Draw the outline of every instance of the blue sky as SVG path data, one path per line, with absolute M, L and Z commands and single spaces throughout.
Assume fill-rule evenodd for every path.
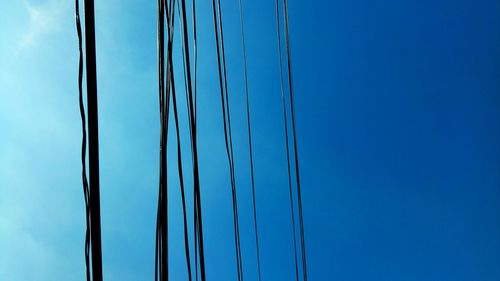
M 500 280 L 500 34 L 500 4 L 494 0 L 466 1 L 438 0 L 326 1 L 306 2 L 290 0 L 290 23 L 304 215 L 310 280 Z M 84 280 L 84 215 L 79 156 L 81 136 L 77 87 L 77 44 L 72 1 L 54 0 L 0 1 L 0 190 L 0 280 Z M 157 201 L 159 125 L 156 85 L 156 1 L 109 0 L 96 2 L 96 20 L 100 127 L 102 228 L 104 275 L 106 280 L 153 280 L 155 217 Z M 274 1 L 244 1 L 255 158 L 256 187 L 264 280 L 294 280 L 293 258 L 275 31 Z M 225 156 L 210 1 L 199 1 L 199 147 L 208 280 L 236 280 L 233 243 L 229 175 Z M 234 129 L 236 176 L 241 217 L 244 274 L 247 280 L 256 280 L 256 263 L 254 247 L 240 40 L 237 1 L 222 1 L 224 16 L 232 120 Z M 169 138 L 171 215 L 171 278 L 184 281 L 186 275 L 182 244 L 180 197 L 175 162 L 175 138 Z M 185 158 L 189 160 L 186 114 L 181 117 Z M 174 60 L 180 71 L 180 51 L 177 46 Z M 180 75 L 177 84 L 182 94 L 183 84 Z M 191 189 L 191 178 L 187 178 L 188 193 Z

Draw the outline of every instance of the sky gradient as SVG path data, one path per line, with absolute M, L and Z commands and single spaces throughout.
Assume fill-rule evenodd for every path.
M 310 280 L 500 281 L 500 3 L 495 0 L 467 1 L 463 0 L 289 1 L 290 25 L 297 128 L 309 276 Z M 78 54 L 73 1 L 53 0 L 0 1 L 0 238 L 0 280 L 85 280 L 84 245 L 84 204 L 80 173 L 81 127 L 78 104 L 77 79 Z M 103 262 L 104 280 L 154 280 L 154 249 L 159 163 L 159 122 L 157 81 L 156 1 L 95 1 L 98 81 Z M 274 0 L 244 1 L 257 199 L 263 280 L 295 280 L 277 50 Z M 225 152 L 210 1 L 197 1 L 199 31 L 198 114 L 201 189 L 208 280 L 236 280 L 229 172 Z M 255 255 L 243 75 L 237 0 L 222 0 L 232 123 L 245 280 L 257 280 Z M 174 133 L 169 136 L 169 178 L 172 280 L 186 280 Z M 182 139 L 185 174 L 190 171 L 188 131 L 181 71 L 176 75 L 181 113 Z M 181 52 L 178 43 L 174 51 L 174 65 L 181 70 Z M 189 195 L 192 191 L 192 179 L 185 178 Z M 177 24 L 175 41 L 180 44 Z

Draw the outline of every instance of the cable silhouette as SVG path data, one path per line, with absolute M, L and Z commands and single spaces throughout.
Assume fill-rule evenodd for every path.
M 196 124 L 197 116 L 197 63 L 198 59 L 197 42 L 197 36 L 196 13 L 196 5 L 195 0 L 192 0 L 192 4 L 193 34 L 193 42 L 194 64 L 194 117 L 194 121 Z M 195 270 L 196 280 L 198 280 L 198 246 L 195 238 Z M 185 56 L 185 48 L 183 44 L 183 58 Z M 183 59 L 184 69 L 185 67 L 185 58 Z M 196 223 L 195 225 L 196 229 L 197 229 Z M 195 214 L 196 216 L 196 211 Z
M 276 15 L 277 23 L 276 21 L 277 29 L 278 55 L 279 59 L 280 79 L 281 94 L 282 100 L 285 137 L 286 156 L 287 162 L 288 181 L 291 216 L 292 225 L 293 241 L 294 250 L 295 268 L 296 280 L 299 281 L 299 268 L 298 263 L 297 244 L 297 240 L 295 230 L 296 229 L 293 199 L 292 183 L 291 176 L 291 169 L 289 148 L 288 133 L 288 127 L 286 105 L 285 95 L 284 92 L 285 90 L 283 74 L 283 67 L 281 51 L 281 35 L 279 9 L 279 0 L 276 0 Z
M 187 220 L 187 212 L 184 181 L 183 173 L 182 164 L 181 146 L 177 104 L 176 95 L 172 53 L 173 53 L 172 49 L 173 41 L 175 8 L 176 4 L 175 0 L 174 0 L 170 10 L 168 33 L 169 35 L 168 60 L 167 64 L 169 68 L 168 70 L 171 75 L 170 77 L 171 93 L 172 100 L 174 112 L 174 119 L 176 132 L 177 150 L 178 172 L 180 185 L 182 206 L 183 212 L 183 224 L 184 238 L 185 254 L 188 273 L 188 280 L 191 281 L 192 279 L 190 256 L 188 233 Z
M 288 77 L 289 85 L 290 104 L 292 121 L 292 130 L 294 149 L 295 166 L 298 204 L 299 217 L 301 244 L 302 255 L 303 275 L 304 281 L 307 281 L 307 273 L 306 250 L 304 230 L 301 186 L 299 168 L 299 160 L 298 153 L 296 132 L 294 102 L 294 96 L 292 75 L 291 52 L 289 34 L 288 4 L 288 0 L 284 0 L 284 13 L 285 35 L 285 42 L 287 54 Z
M 79 1 L 75 0 L 75 17 L 78 41 L 79 60 L 78 63 L 78 81 L 79 103 L 80 112 L 82 128 L 81 162 L 82 168 L 82 181 L 84 197 L 85 206 L 86 226 L 84 247 L 86 270 L 86 277 L 87 281 L 90 281 L 91 276 L 90 275 L 90 218 L 89 195 L 89 189 L 86 168 L 86 149 L 87 143 L 86 120 L 83 96 L 83 58 L 82 35 L 82 31 L 80 19 L 79 5 Z
M 195 273 L 195 280 L 198 280 L 198 230 L 197 223 L 198 225 L 197 216 L 197 207 L 198 206 L 194 205 L 193 212 L 194 238 L 194 251 Z M 186 60 L 184 42 L 185 41 L 181 40 L 181 48 L 182 58 L 184 85 L 185 89 L 186 101 L 190 100 L 188 89 L 187 91 L 188 85 L 187 75 Z M 197 65 L 196 58 L 196 39 L 194 39 L 194 46 L 193 46 L 195 58 L 194 61 L 194 102 L 194 121 L 196 122 L 196 81 L 196 69 Z M 183 25 L 181 6 L 176 4 L 179 17 L 180 32 L 182 33 L 184 29 L 184 23 Z M 187 107 L 189 131 L 191 139 L 192 139 L 191 111 L 188 102 Z M 193 15 L 193 30 L 194 36 L 196 36 L 195 13 L 195 8 L 193 5 L 192 9 Z M 196 202 L 196 195 L 193 191 L 193 202 Z M 190 264 L 188 270 L 191 277 Z M 191 4 L 195 5 L 194 0 Z
M 226 68 L 222 22 L 222 14 L 219 0 L 216 2 L 213 0 L 212 3 L 216 45 L 219 79 L 219 84 L 221 92 L 221 99 L 223 119 L 226 150 L 229 165 L 232 197 L 233 209 L 233 218 L 235 241 L 235 245 L 237 268 L 238 281 L 243 281 L 242 259 L 241 255 L 240 240 L 238 213 L 237 199 L 234 166 L 234 159 L 232 139 L 230 117 L 230 113 L 228 97 Z
M 190 281 L 192 280 L 189 245 L 187 223 L 187 215 L 185 195 L 185 190 L 183 177 L 182 164 L 180 137 L 177 105 L 176 94 L 175 90 L 174 79 L 171 80 L 172 86 L 172 100 L 174 112 L 174 118 L 176 130 L 177 145 L 178 157 L 177 156 L 178 164 L 178 170 L 180 183 L 182 204 L 183 212 L 183 219 L 185 251 L 187 267 L 188 271 L 188 280 Z M 172 64 L 170 64 L 171 71 L 173 72 Z
M 288 4 L 288 0 L 284 0 L 284 14 L 285 44 L 287 62 L 287 68 L 289 92 L 292 131 L 294 155 L 295 173 L 295 178 L 297 189 L 297 197 L 299 217 L 299 229 L 300 237 L 303 280 L 307 281 L 307 274 L 306 251 L 303 219 L 302 202 L 299 167 L 298 151 L 297 144 L 295 120 L 294 99 L 293 90 L 291 56 L 289 35 Z M 298 266 L 297 241 L 295 232 L 296 231 L 293 202 L 293 197 L 291 184 L 290 151 L 289 153 L 288 129 L 286 107 L 286 103 L 284 93 L 284 87 L 282 55 L 280 22 L 279 9 L 279 0 L 276 0 L 277 33 L 278 39 L 278 52 L 280 68 L 280 76 L 285 130 L 286 147 L 288 168 L 288 173 L 290 192 L 290 198 L 294 244 L 296 271 L 296 279 L 299 279 Z
M 194 69 L 194 78 L 193 80 L 194 88 L 194 119 L 196 123 L 197 102 L 197 63 L 198 59 L 197 42 L 197 35 L 196 14 L 196 5 L 195 0 L 192 0 L 192 16 L 193 24 L 192 22 L 193 28 L 193 39 Z
M 168 120 L 168 111 L 169 99 L 165 84 L 165 50 L 164 29 L 165 9 L 166 3 L 162 0 L 158 0 L 158 83 L 160 114 L 160 169 L 157 217 L 156 238 L 155 261 L 155 280 L 168 280 L 168 197 L 167 174 L 167 150 Z
M 198 78 L 197 68 L 198 56 L 196 1 L 192 0 L 192 66 L 186 0 L 158 0 L 157 23 L 158 95 L 160 119 L 160 141 L 158 199 L 155 245 L 155 280 L 169 280 L 169 238 L 167 144 L 169 128 L 170 105 L 172 101 L 177 154 L 178 173 L 181 195 L 184 248 L 188 279 L 192 281 L 193 277 L 190 252 L 185 177 L 183 166 L 178 104 L 173 61 L 174 28 L 176 8 L 179 14 L 183 73 L 184 78 L 193 174 L 193 224 L 195 280 L 206 281 L 206 271 L 203 232 L 198 150 L 197 122 Z M 94 13 L 94 0 L 85 0 L 85 48 L 83 48 L 82 27 L 80 17 L 79 0 L 75 0 L 75 19 L 78 42 L 79 59 L 78 64 L 78 83 L 79 103 L 82 131 L 81 162 L 86 224 L 84 249 L 85 251 L 86 280 L 103 281 L 102 266 L 100 214 L 97 94 Z M 280 16 L 280 0 L 276 0 L 276 16 L 281 93 L 285 138 L 290 206 L 293 235 L 296 280 L 299 281 L 299 245 L 297 233 L 292 176 L 292 152 L 293 155 L 299 227 L 301 259 L 303 280 L 307 281 L 306 251 L 296 125 L 289 27 L 288 0 L 283 0 L 283 23 Z M 235 165 L 227 71 L 221 0 L 212 0 L 215 42 L 226 155 L 228 160 L 231 190 L 233 215 L 234 241 L 238 281 L 244 280 L 237 195 Z M 262 281 L 261 264 L 255 183 L 250 101 L 243 7 L 243 1 L 239 0 L 239 13 L 243 66 L 247 134 L 248 138 L 252 196 L 252 210 L 257 262 L 258 280 Z M 87 78 L 87 115 L 84 107 L 83 79 L 84 49 Z M 287 103 L 284 70 L 285 66 L 289 93 L 289 109 Z M 282 37 L 284 37 L 286 65 L 283 61 Z M 89 174 L 87 179 L 87 144 L 89 157 Z M 284 36 L 280 25 L 284 25 Z M 291 120 L 287 119 L 290 110 Z
M 247 126 L 249 147 L 250 165 L 251 177 L 251 181 L 253 209 L 254 229 L 256 245 L 257 262 L 258 272 L 258 280 L 261 281 L 261 270 L 260 253 L 259 240 L 257 219 L 256 204 L 255 184 L 254 173 L 253 153 L 252 144 L 251 125 L 250 110 L 250 106 L 248 86 L 247 63 L 247 59 L 245 43 L 244 21 L 243 14 L 242 0 L 239 0 L 239 4 L 240 22 L 242 51 L 243 55 L 244 73 L 245 89 L 247 121 Z
M 79 59 L 78 66 L 78 85 L 80 114 L 82 127 L 82 147 L 81 151 L 82 181 L 84 195 L 86 224 L 85 241 L 85 254 L 86 276 L 86 280 L 102 281 L 102 265 L 100 215 L 100 193 L 99 170 L 98 126 L 97 95 L 96 62 L 95 39 L 94 4 L 92 0 L 84 0 L 85 23 L 85 55 L 87 98 L 87 116 L 85 112 L 83 97 L 83 51 L 82 28 L 80 18 L 80 12 L 79 1 L 75 0 L 75 19 L 78 42 Z M 89 164 L 89 175 L 87 180 L 86 159 L 86 148 L 88 144 Z M 87 142 L 87 131 L 88 133 L 88 143 Z
M 201 203 L 198 156 L 197 137 L 197 126 L 195 116 L 196 115 L 193 99 L 194 99 L 193 95 L 189 46 L 187 23 L 186 8 L 185 0 L 181 0 L 182 22 L 183 24 L 182 29 L 183 47 L 185 51 L 185 58 L 184 58 L 186 69 L 185 75 L 187 78 L 187 85 L 186 92 L 187 90 L 188 113 L 190 128 L 192 158 L 193 160 L 193 185 L 194 189 L 193 193 L 194 197 L 194 208 L 195 216 L 194 215 L 196 247 L 199 251 L 198 259 L 200 264 L 200 276 L 202 281 L 206 281 L 205 270 L 203 230 Z
M 193 88 L 194 96 L 194 112 L 192 113 L 188 102 L 187 106 L 188 118 L 189 122 L 188 123 L 190 131 L 190 136 L 192 140 L 193 135 L 191 119 L 192 114 L 194 115 L 193 118 L 195 123 L 196 123 L 197 83 L 197 60 L 196 27 L 196 22 L 195 1 L 193 0 L 192 4 L 193 22 L 193 32 L 194 40 L 193 38 L 194 66 L 194 84 Z M 198 280 L 198 262 L 199 258 L 198 253 L 198 232 L 199 234 L 198 225 L 199 223 L 197 218 L 198 216 L 198 208 L 195 204 L 193 209 L 194 231 L 195 236 L 194 243 L 194 248 L 195 270 L 195 280 Z M 188 88 L 187 70 L 186 63 L 186 52 L 189 50 L 186 50 L 183 39 L 181 43 L 182 60 L 184 79 L 183 79 L 185 88 L 186 100 L 189 101 L 190 99 Z M 180 5 L 177 5 L 179 16 L 180 31 L 183 32 L 184 28 L 183 16 Z M 196 193 L 193 193 L 193 202 L 197 202 Z

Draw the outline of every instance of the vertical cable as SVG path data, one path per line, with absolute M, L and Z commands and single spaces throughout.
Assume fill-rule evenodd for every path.
M 171 80 L 172 86 L 172 98 L 174 113 L 174 118 L 176 129 L 177 146 L 178 156 L 178 169 L 180 184 L 183 213 L 184 240 L 186 261 L 188 272 L 188 280 L 191 281 L 192 279 L 190 259 L 189 245 L 187 223 L 187 212 L 185 196 L 185 190 L 183 177 L 182 164 L 180 137 L 179 126 L 177 105 L 176 94 L 175 90 L 174 79 Z M 172 64 L 170 64 L 171 70 L 173 74 Z
M 197 35 L 196 14 L 196 5 L 195 0 L 192 0 L 193 28 L 193 43 L 194 63 L 194 120 L 196 123 L 197 103 L 197 62 L 198 58 L 197 45 Z
M 242 37 L 242 47 L 244 70 L 245 89 L 246 101 L 247 125 L 248 134 L 249 150 L 250 161 L 251 181 L 252 194 L 253 202 L 253 209 L 254 227 L 256 246 L 257 261 L 258 271 L 258 280 L 261 281 L 260 251 L 259 242 L 258 229 L 256 207 L 255 183 L 254 176 L 253 154 L 252 143 L 251 129 L 250 106 L 248 86 L 247 63 L 247 59 L 245 43 L 244 21 L 243 14 L 242 0 L 239 0 L 240 26 Z
M 288 77 L 289 85 L 290 103 L 292 122 L 292 131 L 294 147 L 294 151 L 296 178 L 297 190 L 298 204 L 299 218 L 300 230 L 302 255 L 303 275 L 304 281 L 307 281 L 307 271 L 306 254 L 306 250 L 303 218 L 301 189 L 299 169 L 299 163 L 297 143 L 295 120 L 294 105 L 294 99 L 292 73 L 291 56 L 289 34 L 288 4 L 288 0 L 284 0 L 284 8 L 285 38 L 285 42 L 287 54 Z
M 196 4 L 195 0 L 192 0 L 192 4 L 193 36 L 193 42 L 194 64 L 194 117 L 194 121 L 196 125 L 197 119 L 197 63 L 198 59 L 197 42 L 197 36 L 196 13 Z M 196 280 L 198 280 L 198 244 L 195 238 L 195 262 Z M 194 217 L 195 221 L 197 221 L 196 209 L 192 209 L 194 210 Z M 195 234 L 197 231 L 196 223 L 195 222 Z M 185 59 L 182 61 L 185 62 Z M 185 48 L 182 49 L 185 50 Z
M 96 70 L 95 30 L 94 7 L 94 0 L 84 0 L 85 16 L 85 35 L 86 67 L 87 89 L 88 128 L 89 140 L 89 195 L 90 217 L 90 234 L 92 261 L 92 276 L 94 281 L 102 281 L 102 265 L 100 215 L 99 159 L 98 136 L 98 116 Z
M 90 281 L 90 232 L 90 220 L 89 197 L 89 189 L 86 168 L 86 147 L 87 143 L 86 120 L 83 96 L 83 59 L 82 36 L 79 8 L 79 1 L 75 0 L 75 17 L 78 41 L 79 58 L 78 69 L 78 83 L 79 101 L 82 129 L 82 144 L 81 153 L 82 175 L 82 181 L 84 196 L 85 207 L 86 223 L 85 239 L 84 246 L 86 269 L 86 277 L 87 281 Z
M 159 94 L 160 116 L 160 173 L 159 192 L 158 205 L 157 222 L 155 268 L 155 280 L 168 280 L 168 213 L 167 198 L 166 151 L 166 138 L 167 134 L 166 129 L 166 113 L 167 115 L 166 109 L 165 86 L 164 81 L 165 77 L 164 66 L 164 53 L 165 49 L 164 42 L 164 28 L 165 2 L 162 0 L 158 0 L 158 78 Z M 158 264 L 159 266 L 159 273 L 158 270 Z
M 191 69 L 189 49 L 189 45 L 187 25 L 187 21 L 185 0 L 181 0 L 182 8 L 183 35 L 185 54 L 186 73 L 188 85 L 187 89 L 188 95 L 188 111 L 190 127 L 191 141 L 191 145 L 193 160 L 193 173 L 194 195 L 194 206 L 196 214 L 195 217 L 195 239 L 197 239 L 197 245 L 199 248 L 200 276 L 202 281 L 205 281 L 204 243 L 203 242 L 203 230 L 200 189 L 199 172 L 197 141 L 197 133 L 195 117 L 195 110 L 193 102 L 193 94 L 191 74 Z
M 197 204 L 194 203 L 193 210 L 194 234 L 194 255 L 195 263 L 195 280 L 198 281 L 198 225 L 197 227 L 198 221 L 197 217 L 198 209 Z M 182 60 L 184 79 L 185 92 L 187 101 L 191 100 L 190 99 L 188 88 L 187 72 L 186 63 L 186 53 L 187 51 L 184 44 L 184 41 L 181 41 Z M 193 7 L 193 19 L 194 47 L 194 52 L 195 56 L 194 67 L 195 67 L 194 72 L 194 110 L 196 113 L 196 76 L 196 68 L 197 64 L 196 60 L 196 40 L 195 7 Z M 191 140 L 193 136 L 192 132 L 191 117 L 191 111 L 188 102 L 187 105 L 188 121 L 190 136 Z M 184 28 L 183 18 L 181 9 L 181 5 L 177 5 L 179 16 L 180 31 L 183 32 Z M 196 195 L 193 191 L 193 202 L 197 202 Z M 194 121 L 196 124 L 196 114 L 194 114 Z M 195 4 L 194 0 L 193 1 L 192 5 L 196 5 Z
M 194 235 L 194 242 L 195 280 L 198 280 L 198 229 L 197 225 L 198 223 L 197 216 L 197 204 L 193 203 L 193 213 Z M 182 61 L 183 69 L 184 81 L 186 100 L 187 101 L 190 99 L 188 89 L 187 73 L 186 62 L 186 50 L 184 45 L 184 41 L 181 41 Z M 194 95 L 195 93 L 194 102 L 194 110 L 196 113 L 196 93 L 197 89 L 196 84 L 196 65 L 197 67 L 196 58 L 196 39 L 194 39 L 194 51 L 195 57 L 194 68 Z M 183 32 L 184 28 L 184 23 L 183 25 L 181 6 L 177 4 L 177 8 L 179 15 L 180 32 Z M 190 137 L 192 139 L 191 112 L 189 105 L 187 102 L 188 123 L 189 127 Z M 194 37 L 196 37 L 196 32 L 195 19 L 193 18 Z M 193 202 L 197 201 L 195 192 L 193 192 Z M 193 17 L 195 16 L 195 9 L 193 6 Z M 195 124 L 196 122 L 196 114 L 194 117 Z M 194 0 L 193 1 L 192 5 L 196 5 L 195 4 Z
M 216 44 L 216 46 L 218 61 L 219 81 L 221 92 L 222 114 L 223 114 L 224 130 L 226 149 L 229 165 L 231 181 L 231 186 L 233 206 L 233 217 L 235 241 L 235 246 L 238 278 L 238 280 L 243 281 L 240 241 L 237 201 L 235 180 L 234 165 L 234 160 L 232 140 L 231 132 L 229 102 L 228 99 L 226 72 L 224 44 L 222 25 L 222 17 L 220 1 L 212 1 Z M 220 34 L 220 41 L 219 38 L 219 32 Z
M 293 202 L 293 196 L 291 178 L 291 170 L 289 146 L 288 135 L 288 129 L 286 108 L 286 104 L 284 92 L 283 66 L 281 52 L 281 31 L 280 27 L 279 4 L 279 0 L 276 0 L 277 37 L 278 41 L 278 51 L 280 74 L 280 81 L 283 111 L 284 124 L 285 134 L 286 156 L 287 162 L 289 190 L 289 195 L 291 212 L 291 216 L 293 232 L 293 238 L 295 265 L 296 280 L 299 280 L 298 258 L 297 249 L 297 240 L 295 230 L 296 230 L 295 221 L 294 209 Z
M 167 81 L 171 86 L 171 93 L 174 112 L 174 119 L 176 132 L 177 150 L 177 156 L 178 172 L 180 185 L 183 215 L 183 224 L 184 238 L 185 254 L 188 273 L 188 280 L 191 281 L 192 279 L 189 248 L 187 221 L 187 210 L 185 196 L 185 189 L 183 175 L 181 148 L 180 134 L 177 105 L 173 64 L 173 48 L 174 22 L 176 1 L 172 0 L 170 9 L 167 13 L 168 29 L 169 40 L 168 43 L 168 59 L 167 63 L 169 76 L 167 75 L 169 82 Z

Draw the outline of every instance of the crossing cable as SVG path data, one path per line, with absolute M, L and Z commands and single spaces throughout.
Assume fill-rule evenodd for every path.
M 195 117 L 197 117 L 196 112 L 197 114 L 197 63 L 198 59 L 197 42 L 197 34 L 196 13 L 196 5 L 195 0 L 192 0 L 192 6 L 193 36 L 193 43 L 194 65 L 194 116 L 194 120 L 196 123 L 197 118 Z
M 185 190 L 182 163 L 182 158 L 179 123 L 178 118 L 178 113 L 176 95 L 174 74 L 173 65 L 173 45 L 174 21 L 176 1 L 172 0 L 171 4 L 172 4 L 167 13 L 167 21 L 169 22 L 168 29 L 169 38 L 168 47 L 168 71 L 170 74 L 169 78 L 171 87 L 171 92 L 174 114 L 174 119 L 176 132 L 177 150 L 177 158 L 178 172 L 180 184 L 181 195 L 183 214 L 183 222 L 184 238 L 185 254 L 188 273 L 188 281 L 192 280 L 189 244 L 187 222 L 187 210 L 185 196 Z
M 222 57 L 221 55 L 224 77 L 225 100 L 226 106 L 227 122 L 228 126 L 227 135 L 229 138 L 230 164 L 230 169 L 232 177 L 232 181 L 234 218 L 234 223 L 236 231 L 235 236 L 237 242 L 237 246 L 236 251 L 237 251 L 238 263 L 241 279 L 243 281 L 243 271 L 242 262 L 241 245 L 239 223 L 239 218 L 237 200 L 235 169 L 232 136 L 231 121 L 230 106 L 228 92 L 227 79 L 226 62 L 224 38 L 221 4 L 220 0 L 217 1 L 218 7 L 219 22 L 220 40 L 221 45 Z
M 217 1 L 218 7 L 220 39 L 222 55 L 221 55 L 223 71 L 224 85 L 224 89 L 227 119 L 226 119 L 228 128 L 227 133 L 228 138 L 229 136 L 229 145 L 232 179 L 233 195 L 233 199 L 235 216 L 236 236 L 238 244 L 238 248 L 237 248 L 239 259 L 239 264 L 241 276 L 242 280 L 243 280 L 242 262 L 241 247 L 239 225 L 239 220 L 237 200 L 236 186 L 235 169 L 232 136 L 231 121 L 230 106 L 228 93 L 227 78 L 226 62 L 224 38 L 221 4 L 220 0 Z
M 244 70 L 245 90 L 246 102 L 247 124 L 248 133 L 249 151 L 250 160 L 251 182 L 252 193 L 253 203 L 253 209 L 254 227 L 256 246 L 257 261 L 258 271 L 258 280 L 261 281 L 260 249 L 259 245 L 258 226 L 257 222 L 256 205 L 255 185 L 254 174 L 253 156 L 252 141 L 251 129 L 250 106 L 248 86 L 247 63 L 247 59 L 245 43 L 244 21 L 243 14 L 242 0 L 239 0 L 240 26 L 242 37 L 241 44 L 242 42 L 242 47 Z
M 97 90 L 96 67 L 95 32 L 94 7 L 94 0 L 84 0 L 85 20 L 85 54 L 87 97 L 87 123 L 84 122 L 85 116 L 83 105 L 82 82 L 83 70 L 82 61 L 83 59 L 81 23 L 80 22 L 78 0 L 75 8 L 77 31 L 79 42 L 79 86 L 80 111 L 82 119 L 82 130 L 85 134 L 82 138 L 82 179 L 84 187 L 84 193 L 86 204 L 86 212 L 87 228 L 85 242 L 86 268 L 87 280 L 89 280 L 90 270 L 90 261 L 89 252 L 91 253 L 92 269 L 92 281 L 102 281 L 102 259 L 100 217 L 100 193 L 99 170 L 98 123 L 98 111 Z M 85 128 L 86 124 L 88 128 L 89 172 L 89 178 L 88 183 L 86 177 L 85 158 L 86 135 Z
M 197 44 L 196 13 L 196 4 L 194 0 L 192 2 L 193 26 L 193 42 L 194 64 L 194 92 L 194 113 L 191 113 L 190 109 L 189 104 L 187 104 L 188 120 L 191 120 L 191 114 L 194 114 L 194 122 L 196 123 L 197 117 L 196 113 L 197 109 Z M 194 229 L 195 237 L 194 242 L 195 280 L 198 281 L 198 241 L 197 237 L 198 233 L 198 221 L 197 217 L 198 209 L 196 204 L 194 204 L 193 213 Z M 186 60 L 186 49 L 184 45 L 184 41 L 181 41 L 182 58 L 183 66 L 185 92 L 186 96 L 186 101 L 190 99 L 187 89 L 188 87 L 187 75 Z M 184 29 L 184 24 L 182 19 L 182 15 L 181 6 L 177 5 L 179 15 L 179 19 L 180 29 L 182 33 Z M 189 122 L 190 136 L 192 140 L 192 129 L 191 122 Z M 195 192 L 193 194 L 193 202 L 197 201 Z
M 288 136 L 289 136 L 288 130 L 288 126 L 285 95 L 284 92 L 285 90 L 283 74 L 283 67 L 281 49 L 281 32 L 280 25 L 279 4 L 279 0 L 276 0 L 276 16 L 278 51 L 280 74 L 280 79 L 281 93 L 283 109 L 283 113 L 285 136 L 286 155 L 287 163 L 288 178 L 289 190 L 289 194 L 291 213 L 291 217 L 293 232 L 292 230 L 293 235 L 294 255 L 295 263 L 295 267 L 296 281 L 300 280 L 299 279 L 299 272 L 298 261 L 297 244 L 295 218 L 294 210 L 291 171 L 290 157 Z
M 197 142 L 197 127 L 195 117 L 195 111 L 193 99 L 193 94 L 191 74 L 191 70 L 188 35 L 187 24 L 186 7 L 185 0 L 181 0 L 181 5 L 183 28 L 183 38 L 185 53 L 186 74 L 188 87 L 187 88 L 188 96 L 187 100 L 188 104 L 188 111 L 191 135 L 191 146 L 193 161 L 193 179 L 194 193 L 193 191 L 194 199 L 195 221 L 195 238 L 199 250 L 200 276 L 202 281 L 206 281 L 205 270 L 204 251 L 203 234 L 203 230 L 200 189 L 199 171 Z
M 307 273 L 306 250 L 304 229 L 302 201 L 301 188 L 300 176 L 299 171 L 299 163 L 295 122 L 294 97 L 292 74 L 291 53 L 289 34 L 288 0 L 284 0 L 284 13 L 285 35 L 285 42 L 287 54 L 288 77 L 290 101 L 292 130 L 294 149 L 295 166 L 298 203 L 299 219 L 300 228 L 301 244 L 302 255 L 303 275 L 304 281 L 307 281 Z
M 194 230 L 194 248 L 195 270 L 195 280 L 198 281 L 198 241 L 197 237 L 198 233 L 197 223 L 197 206 L 198 205 L 194 204 L 193 212 Z M 184 78 L 183 80 L 186 91 L 185 92 L 187 101 L 190 99 L 188 89 L 187 71 L 186 64 L 186 50 L 184 45 L 184 41 L 181 41 L 182 59 L 183 70 Z M 193 45 L 195 59 L 194 64 L 194 104 L 194 120 L 196 124 L 196 96 L 197 86 L 196 79 L 197 75 L 196 74 L 197 66 L 196 57 L 197 53 L 196 48 L 196 39 L 194 39 L 194 47 Z M 179 15 L 180 32 L 183 32 L 184 28 L 184 24 L 182 19 L 182 15 L 181 6 L 177 4 L 177 8 Z M 192 13 L 193 11 L 193 28 L 194 38 L 196 38 L 196 32 L 195 7 L 193 6 Z M 187 105 L 188 120 L 191 121 L 191 112 L 188 102 Z M 192 129 L 191 122 L 188 122 L 190 135 L 192 140 Z M 196 197 L 194 192 L 193 202 L 196 202 Z M 194 0 L 193 1 L 192 6 L 195 5 Z
M 86 120 L 83 96 L 83 58 L 82 37 L 82 33 L 79 9 L 79 0 L 75 0 L 75 17 L 78 41 L 79 58 L 78 69 L 78 81 L 79 103 L 80 112 L 82 128 L 82 141 L 81 154 L 82 176 L 82 181 L 85 205 L 86 225 L 84 248 L 86 269 L 86 280 L 91 281 L 90 264 L 90 218 L 89 195 L 89 189 L 86 168 L 86 151 L 87 141 Z
M 224 127 L 226 150 L 228 158 L 230 171 L 231 186 L 233 205 L 233 219 L 234 225 L 235 245 L 238 281 L 242 281 L 243 278 L 240 243 L 237 200 L 234 170 L 234 161 L 231 131 L 230 120 L 230 115 L 227 88 L 224 45 L 222 23 L 222 16 L 220 4 L 220 1 L 217 1 L 217 7 L 215 0 L 212 1 L 213 9 L 213 13 L 217 54 L 218 60 L 219 81 L 221 92 L 221 98 Z M 219 31 L 220 33 L 220 40 L 219 37 Z
M 166 89 L 165 84 L 165 65 L 164 58 L 165 54 L 164 25 L 165 9 L 166 3 L 162 0 L 158 0 L 158 73 L 159 93 L 160 115 L 160 171 L 159 194 L 158 202 L 157 223 L 155 261 L 155 280 L 168 280 L 168 202 L 167 179 L 167 153 L 166 149 L 168 129 L 168 106 L 169 100 L 165 93 Z M 158 273 L 158 264 L 160 268 Z

